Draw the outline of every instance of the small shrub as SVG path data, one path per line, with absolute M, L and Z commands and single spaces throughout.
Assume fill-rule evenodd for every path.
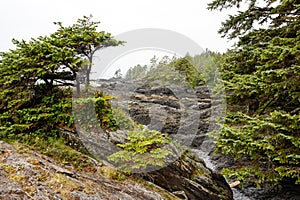
M 172 152 L 168 150 L 162 148 L 162 146 L 167 144 L 172 140 L 169 138 L 164 136 L 159 132 L 153 130 L 149 130 L 141 131 L 135 130 L 128 133 L 129 142 L 124 144 L 118 144 L 123 150 L 120 151 L 113 154 L 108 157 L 108 160 L 112 161 L 119 165 L 119 168 L 127 172 L 134 172 L 138 170 L 143 170 L 148 167 L 159 166 L 163 166 L 165 163 L 166 157 L 172 154 Z

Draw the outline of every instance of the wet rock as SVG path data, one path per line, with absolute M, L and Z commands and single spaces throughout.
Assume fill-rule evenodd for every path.
M 196 135 L 193 139 L 191 146 L 195 148 L 200 147 L 202 145 L 204 141 L 208 139 L 207 135 Z
M 129 113 L 132 118 L 139 123 L 147 126 L 147 128 L 166 133 L 181 144 L 198 148 L 202 146 L 208 150 L 212 151 L 213 147 L 207 147 L 203 145 L 208 138 L 207 133 L 211 128 L 212 121 L 211 116 L 214 111 L 212 107 L 213 102 L 210 96 L 210 88 L 204 86 L 200 86 L 193 90 L 185 88 L 168 87 L 147 83 L 142 83 L 142 85 L 137 84 L 136 90 L 127 93 L 127 96 L 119 95 L 119 103 L 124 104 L 129 103 Z M 188 157 L 184 159 L 180 159 L 172 163 L 166 167 L 148 174 L 145 178 L 149 180 L 182 198 L 195 199 L 199 200 L 204 199 L 232 199 L 232 191 L 222 175 L 216 173 L 207 168 L 202 160 L 198 158 L 194 154 L 193 159 Z M 114 94 L 123 94 L 123 91 L 118 91 L 115 87 Z M 128 98 L 130 95 L 130 100 L 126 102 L 123 98 Z M 200 170 L 202 174 L 197 174 Z
M 174 86 L 161 86 L 149 83 L 129 83 L 123 82 L 122 88 L 118 92 L 118 87 L 113 87 L 115 94 L 122 94 L 123 97 L 127 95 L 130 103 L 130 114 L 134 120 L 149 127 L 147 128 L 165 132 L 171 135 L 176 135 L 176 138 L 184 144 L 190 145 L 205 154 L 198 154 L 203 156 L 209 164 L 210 167 L 219 172 L 223 168 L 232 166 L 234 163 L 233 157 L 213 153 L 214 144 L 207 135 L 207 132 L 218 129 L 216 121 L 216 116 L 221 116 L 224 114 L 222 109 L 222 99 L 211 98 L 212 88 L 205 86 L 198 86 L 194 89 L 188 88 L 182 88 Z M 249 185 L 243 190 L 234 187 L 234 198 L 237 200 L 258 200 L 262 199 L 271 200 L 296 200 L 300 199 L 300 188 L 291 183 L 285 182 L 280 185 L 280 189 L 268 189 L 264 188 L 259 190 L 253 186 Z M 176 167 L 171 165 L 168 171 L 166 168 L 161 175 L 158 175 L 159 179 L 164 185 L 168 184 L 167 180 L 175 180 L 176 183 L 181 183 L 176 174 Z M 195 182 L 183 182 L 191 187 L 187 191 L 178 186 L 180 188 L 173 188 L 168 188 L 175 193 L 183 191 L 187 195 L 197 192 L 192 189 L 198 187 Z M 134 90 L 125 94 L 123 88 L 130 88 L 130 84 L 136 86 Z M 175 172 L 164 181 L 163 174 Z M 193 127 L 195 119 L 199 123 L 196 128 Z M 126 104 L 128 101 L 121 100 L 121 104 Z M 192 112 L 196 117 L 189 117 Z M 203 179 L 202 181 L 209 180 Z
M 299 185 L 295 185 L 293 181 L 283 181 L 285 182 L 281 182 L 278 186 L 274 187 L 263 186 L 260 190 L 253 185 L 245 185 L 244 189 L 235 188 L 234 190 L 236 194 L 236 198 L 234 199 L 241 200 L 247 199 L 250 200 L 299 200 L 300 198 L 300 187 Z
M 136 103 L 131 103 L 130 106 L 129 115 L 130 113 L 131 118 L 141 124 L 146 125 L 150 124 L 151 120 L 150 116 L 149 115 L 149 107 L 148 109 L 146 105 L 144 105 Z
M 176 86 L 177 85 L 165 85 L 160 83 L 152 82 L 135 81 L 131 82 L 111 80 L 104 82 L 100 88 L 108 94 L 117 97 L 118 103 L 115 104 L 118 106 L 127 109 L 129 114 L 132 119 L 139 123 L 147 126 L 148 128 L 172 135 L 181 134 L 177 136 L 183 139 L 183 144 L 191 145 L 196 148 L 201 146 L 204 141 L 208 139 L 207 132 L 214 129 L 215 119 L 211 116 L 218 114 L 216 110 L 216 102 L 211 99 L 211 88 L 207 86 L 198 86 L 194 89 Z M 193 136 L 194 138 L 194 142 L 189 142 Z M 110 87 L 110 85 L 114 85 L 116 87 Z
M 281 182 L 278 186 L 272 186 L 264 185 L 263 184 L 261 189 L 256 188 L 256 186 L 252 184 L 246 184 L 244 185 L 244 189 L 241 189 L 237 187 L 232 189 L 234 193 L 234 199 L 237 200 L 299 200 L 300 198 L 300 185 L 296 185 L 295 186 L 294 181 L 288 181 Z M 215 170 L 220 172 L 223 168 L 227 168 L 233 166 L 234 164 L 234 160 L 233 156 L 228 156 L 211 152 L 209 156 L 211 161 L 213 164 L 215 168 Z
M 128 140 L 128 131 L 126 130 L 119 130 L 115 131 L 112 131 L 108 133 L 109 135 L 109 142 L 112 142 L 114 144 L 118 144 L 122 143 L 122 144 L 127 142 Z
M 176 192 L 172 192 L 172 193 L 181 199 L 186 200 L 188 200 L 188 198 L 184 191 L 174 191 Z
M 140 87 L 138 87 L 135 91 L 135 92 L 146 95 L 155 95 L 164 96 L 162 95 L 171 96 L 175 96 L 173 91 L 169 88 L 165 87 L 152 87 L 148 84 L 145 84 Z
M 229 186 L 223 176 L 207 168 L 203 160 L 196 156 L 197 155 L 190 152 L 188 155 L 184 155 L 179 159 L 167 166 L 157 171 L 149 172 L 145 178 L 151 179 L 154 183 L 176 194 L 179 191 L 183 191 L 187 198 L 193 200 L 209 200 L 232 199 L 232 192 Z
M 204 85 L 203 86 L 199 86 L 195 87 L 195 90 L 198 98 L 205 99 L 210 99 L 211 97 L 210 90 L 211 90 L 208 86 Z

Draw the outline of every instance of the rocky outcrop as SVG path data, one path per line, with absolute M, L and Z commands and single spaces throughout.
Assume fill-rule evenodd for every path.
M 216 118 L 222 113 L 218 113 L 221 101 L 211 98 L 211 92 L 209 86 L 198 86 L 193 90 L 189 90 L 185 88 L 172 87 L 171 89 L 165 86 L 151 86 L 147 84 L 138 88 L 137 88 L 132 96 L 132 101 L 129 112 L 132 118 L 138 122 L 147 126 L 151 129 L 157 130 L 161 132 L 170 134 L 171 136 L 176 134 L 179 139 L 186 142 L 189 146 L 198 148 L 202 145 L 204 141 L 208 140 L 207 132 L 216 128 Z
M 235 199 L 240 200 L 299 200 L 300 198 L 300 187 L 299 185 L 295 185 L 294 182 L 290 181 L 286 181 L 279 184 L 278 186 L 274 187 L 263 187 L 260 189 L 256 188 L 255 185 L 246 185 L 244 189 L 240 189 L 238 188 L 233 190 L 237 193 L 237 195 L 235 195 Z M 238 194 L 243 194 L 241 195 L 243 196 L 239 195 Z
M 22 200 L 27 199 L 63 199 L 86 200 L 90 199 L 99 200 L 141 200 L 150 199 L 155 200 L 162 199 L 177 199 L 174 195 L 165 191 L 157 186 L 146 187 L 146 185 L 138 184 L 130 179 L 121 181 L 115 180 L 109 177 L 109 173 L 105 177 L 105 170 L 110 169 L 99 162 L 93 160 L 96 170 L 89 172 L 78 172 L 69 166 L 59 164 L 50 158 L 32 151 L 22 146 L 16 146 L 0 141 L 0 199 L 18 199 Z M 113 173 L 114 171 L 109 172 Z
M 135 83 L 119 82 L 106 83 L 100 87 L 106 93 L 116 97 L 118 101 L 117 106 L 126 109 L 131 118 L 139 123 L 145 125 L 146 128 L 159 131 L 167 134 L 181 144 L 188 146 L 200 147 L 201 145 L 205 145 L 206 150 L 213 150 L 213 145 L 208 143 L 207 131 L 212 129 L 211 122 L 215 122 L 211 117 L 214 111 L 215 102 L 210 98 L 210 89 L 205 86 L 200 86 L 192 90 L 175 86 L 162 86 L 157 84 L 136 82 Z M 232 191 L 223 176 L 214 172 L 205 165 L 204 161 L 194 154 L 189 156 L 183 156 L 167 166 L 159 170 L 151 172 L 146 174 L 145 178 L 182 198 L 202 200 L 200 199 L 232 199 Z
M 120 107 L 130 115 L 130 117 L 139 123 L 145 125 L 150 129 L 169 134 L 171 137 L 177 135 L 176 137 L 183 145 L 200 148 L 204 141 L 208 140 L 207 132 L 216 129 L 216 120 L 222 113 L 222 101 L 215 98 L 211 98 L 211 88 L 207 86 L 199 86 L 193 89 L 186 87 L 181 87 L 174 85 L 168 85 L 138 81 L 132 82 L 121 81 L 113 82 L 109 82 L 109 81 L 100 85 L 100 89 L 106 92 L 105 93 L 116 97 L 117 101 L 114 106 Z M 203 147 L 207 150 L 207 146 Z
M 191 152 L 180 154 L 180 149 L 177 148 L 172 144 L 167 148 L 175 153 L 173 154 L 178 156 L 167 158 L 165 166 L 162 168 L 158 168 L 146 170 L 147 172 L 142 173 L 142 178 L 159 186 L 167 191 L 172 193 L 180 198 L 186 199 L 205 200 L 211 200 L 218 199 L 228 200 L 232 199 L 232 191 L 223 176 L 207 167 L 204 161 L 195 153 Z M 91 143 L 86 143 L 91 152 L 95 155 L 104 157 L 113 153 L 112 144 L 118 144 L 126 142 L 125 136 L 128 132 L 117 130 L 119 131 L 107 133 L 111 136 L 107 138 L 103 137 L 101 140 L 97 138 L 97 142 Z M 110 149 L 111 153 L 107 153 Z M 135 174 L 139 177 L 139 173 Z M 100 142 L 101 145 L 97 144 Z
M 223 176 L 212 171 L 206 167 L 204 161 L 191 153 L 182 157 L 168 166 L 159 170 L 148 173 L 144 178 L 151 182 L 151 187 L 146 187 L 148 182 L 139 184 L 129 178 L 119 181 L 107 176 L 111 176 L 111 174 L 116 172 L 115 169 L 109 167 L 90 158 L 94 166 L 93 170 L 86 172 L 78 172 L 72 166 L 58 164 L 50 158 L 30 150 L 23 146 L 17 145 L 13 145 L 0 141 L 0 189 L 0 199 L 94 199 L 107 199 L 111 200 L 116 199 L 136 200 L 141 199 L 153 200 L 164 199 L 193 199 L 197 200 L 232 199 L 232 193 Z
M 223 115 L 222 104 L 221 99 L 212 99 L 211 90 L 208 86 L 199 86 L 192 90 L 188 88 L 155 84 L 144 82 L 110 82 L 108 81 L 105 86 L 100 88 L 115 96 L 123 97 L 125 99 L 119 99 L 118 106 L 125 106 L 125 110 L 128 110 L 129 115 L 138 122 L 147 126 L 148 128 L 157 130 L 168 134 L 172 137 L 174 134 L 182 142 L 195 149 L 198 155 L 205 159 L 206 165 L 218 172 L 223 168 L 232 166 L 234 163 L 233 157 L 214 153 L 214 143 L 207 137 L 207 132 L 216 129 L 216 118 Z M 300 188 L 295 186 L 292 182 L 282 182 L 277 188 L 266 188 L 258 189 L 253 185 L 245 185 L 244 189 L 233 188 L 235 200 L 287 200 L 296 200 L 300 199 Z M 190 198 L 196 198 L 192 194 L 197 192 L 193 191 L 195 181 L 191 185 L 177 178 L 178 173 L 181 173 L 178 167 L 174 166 L 176 162 L 168 167 L 155 172 L 155 176 L 156 183 L 161 185 L 173 192 L 184 199 L 187 195 Z M 174 183 L 182 184 L 188 186 L 185 188 L 176 186 Z M 192 177 L 187 173 L 185 177 Z M 169 175 L 167 179 L 163 175 Z M 174 180 L 171 185 L 170 180 Z M 212 178 L 210 175 L 208 180 Z
M 232 192 L 229 186 L 223 176 L 218 173 L 212 171 L 211 169 L 207 168 L 203 160 L 199 158 L 196 154 L 190 152 L 182 156 L 180 159 L 179 159 L 167 166 L 159 170 L 148 173 L 145 178 L 152 181 L 156 184 L 162 187 L 171 192 L 179 197 L 194 200 L 209 200 L 232 199 Z

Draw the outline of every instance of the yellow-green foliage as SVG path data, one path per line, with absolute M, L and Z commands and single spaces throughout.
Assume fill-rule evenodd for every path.
M 164 136 L 159 132 L 152 130 L 146 130 L 144 131 L 140 130 L 130 131 L 128 136 L 129 138 L 129 142 L 122 144 L 118 144 L 118 146 L 124 149 L 109 156 L 108 159 L 118 164 L 121 169 L 127 172 L 133 172 L 137 170 L 141 170 L 145 169 L 150 166 L 164 166 L 166 159 L 166 157 L 172 154 L 169 150 L 163 149 L 162 146 L 167 144 L 171 141 L 170 138 Z
M 73 111 L 75 122 L 79 126 L 87 131 L 90 131 L 101 128 L 106 129 L 116 130 L 118 127 L 113 115 L 112 108 L 109 101 L 112 97 L 107 96 L 102 92 L 98 90 L 91 90 L 81 94 L 80 98 L 75 98 L 73 102 Z

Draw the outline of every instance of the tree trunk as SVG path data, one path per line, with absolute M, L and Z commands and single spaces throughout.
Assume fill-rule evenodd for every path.
M 77 76 L 76 77 L 76 81 L 75 79 L 76 84 L 75 82 L 76 88 L 76 92 L 79 97 L 80 93 L 80 82 Z
M 86 86 L 89 86 L 90 84 L 90 76 L 92 65 L 92 56 L 94 55 L 90 55 L 88 58 L 89 60 L 89 64 L 87 65 L 86 72 Z

